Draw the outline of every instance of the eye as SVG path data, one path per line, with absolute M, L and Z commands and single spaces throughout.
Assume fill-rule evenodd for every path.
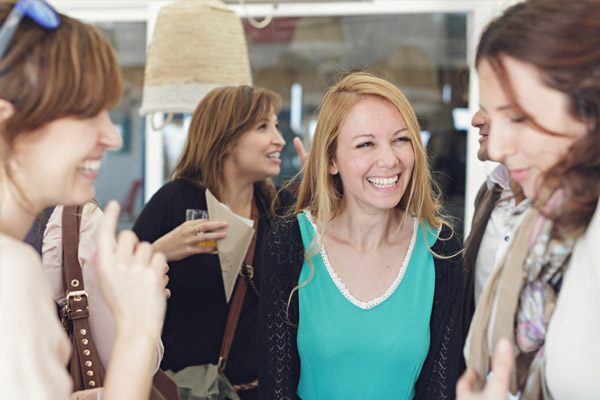
M 514 123 L 519 124 L 524 123 L 530 119 L 526 116 L 524 115 L 520 115 L 518 116 L 509 117 L 511 122 Z
M 372 147 L 374 145 L 373 142 L 369 141 L 365 142 L 363 142 L 356 145 L 356 148 L 365 148 Z
M 263 131 L 267 129 L 268 128 L 268 124 L 266 122 L 262 122 L 264 123 L 259 124 L 257 128 L 257 130 L 259 130 Z
M 411 142 L 411 138 L 407 136 L 402 136 L 394 139 L 393 142 L 397 143 L 410 142 Z

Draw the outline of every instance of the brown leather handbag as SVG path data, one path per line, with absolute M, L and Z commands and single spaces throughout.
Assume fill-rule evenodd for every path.
M 63 283 L 66 290 L 66 301 L 61 310 L 61 321 L 72 341 L 73 351 L 68 370 L 73 378 L 73 391 L 92 389 L 103 386 L 105 371 L 90 332 L 88 319 L 89 315 L 87 294 L 85 290 L 82 272 L 78 257 L 80 224 L 83 206 L 74 206 L 70 207 L 64 207 L 62 217 L 63 271 Z M 150 400 L 179 400 L 177 386 L 163 371 L 159 370 L 154 374 Z

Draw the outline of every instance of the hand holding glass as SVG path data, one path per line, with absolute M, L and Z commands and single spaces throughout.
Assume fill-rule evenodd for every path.
M 208 220 L 208 211 L 201 209 L 186 209 L 186 221 L 195 220 Z M 202 247 L 216 247 L 217 245 L 215 240 L 208 240 L 197 243 L 197 246 Z

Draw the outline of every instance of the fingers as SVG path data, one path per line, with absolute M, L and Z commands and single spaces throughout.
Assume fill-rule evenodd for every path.
M 299 137 L 295 137 L 293 140 L 293 144 L 300 161 L 301 166 L 304 166 L 308 157 L 301 139 Z
M 107 258 L 109 258 L 114 250 L 115 242 L 115 235 L 120 209 L 119 204 L 113 200 L 108 203 L 104 211 L 104 215 L 98 230 L 98 256 L 101 265 L 105 265 L 108 261 Z
M 221 221 L 199 220 L 194 220 L 192 225 L 190 223 L 190 227 L 194 230 L 202 232 L 221 231 L 225 230 L 228 226 L 228 223 L 225 221 Z
M 477 374 L 471 369 L 467 369 L 463 374 L 459 380 L 456 387 L 456 393 L 457 399 L 465 400 L 472 397 L 476 381 L 477 381 Z
M 191 246 L 190 250 L 190 254 L 199 254 L 212 253 L 216 253 L 217 251 L 217 247 L 215 246 L 207 246 L 197 245 L 195 246 Z
M 119 261 L 127 262 L 132 259 L 141 263 L 136 265 L 142 265 L 143 261 L 138 258 L 136 250 L 139 241 L 136 235 L 132 231 L 126 230 L 128 231 L 123 231 L 118 234 L 116 254 Z
M 492 361 L 492 371 L 493 375 L 489 385 L 493 387 L 494 392 L 501 393 L 508 392 L 510 383 L 511 371 L 513 366 L 512 345 L 505 339 L 501 339 L 496 347 Z

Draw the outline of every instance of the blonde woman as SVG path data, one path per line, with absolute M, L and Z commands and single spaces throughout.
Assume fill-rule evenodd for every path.
M 261 383 L 259 397 L 263 399 L 342 399 L 371 399 L 452 398 L 459 370 L 461 339 L 460 329 L 463 277 L 459 242 L 440 215 L 440 205 L 432 189 L 432 182 L 416 116 L 404 95 L 391 83 L 363 72 L 348 74 L 328 91 L 322 103 L 312 147 L 305 166 L 294 217 L 276 224 L 267 241 L 259 318 L 260 356 L 259 374 Z

